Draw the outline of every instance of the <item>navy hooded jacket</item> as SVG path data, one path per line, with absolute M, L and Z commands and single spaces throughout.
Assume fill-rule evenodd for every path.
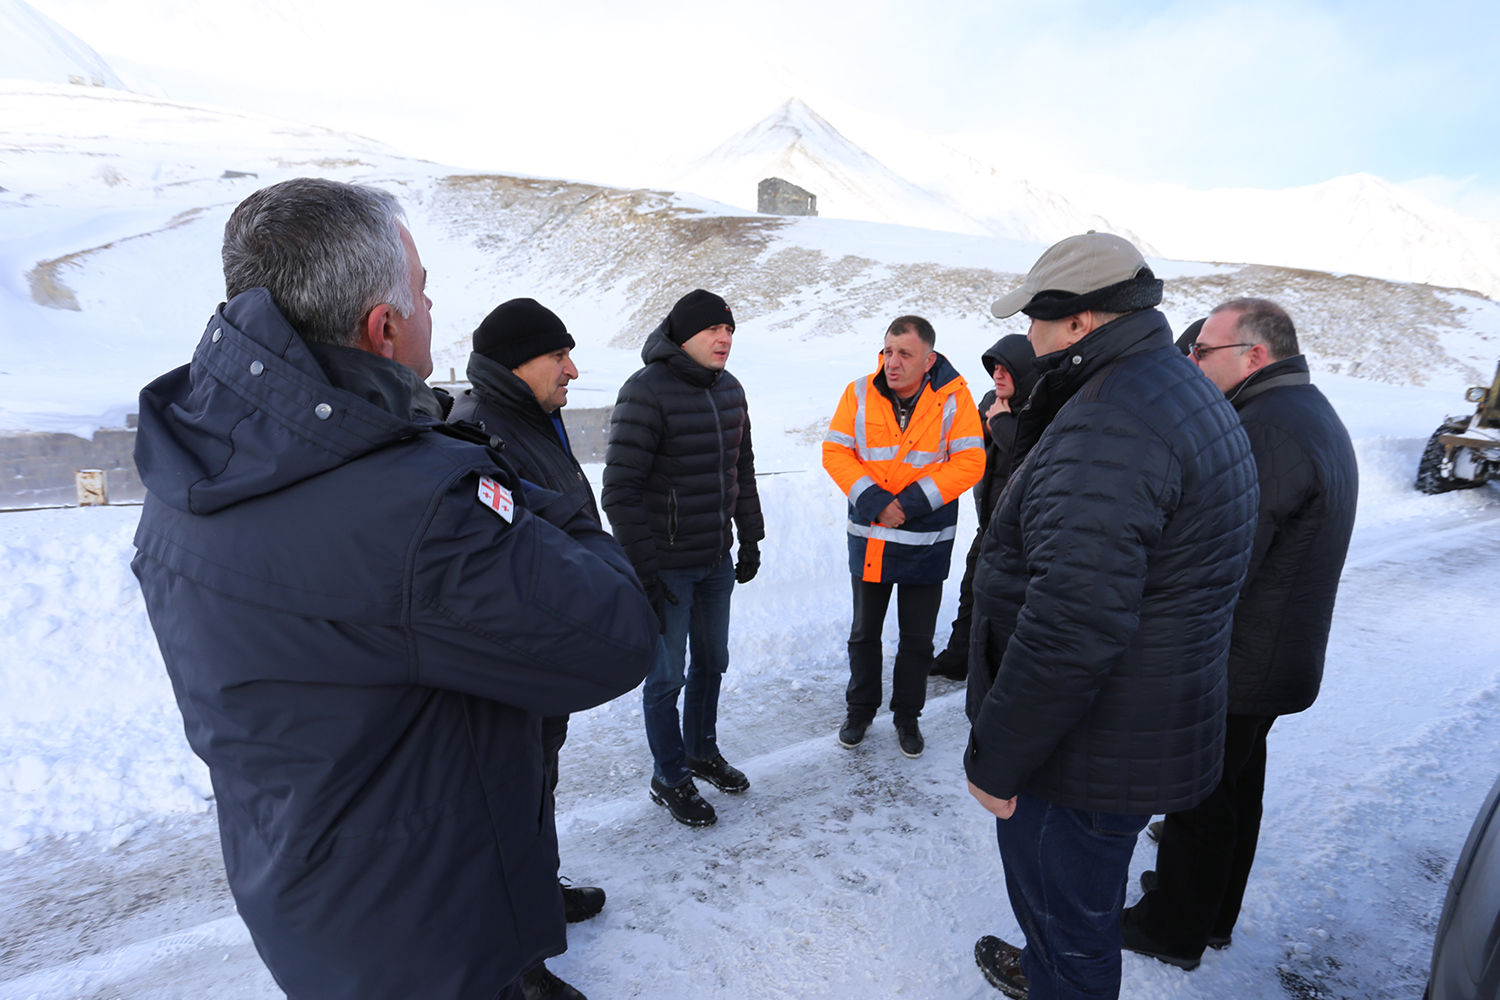
M 193 749 L 211 768 L 228 879 L 241 915 L 277 983 L 292 999 L 491 998 L 535 963 L 566 948 L 554 828 L 543 784 L 539 717 L 579 711 L 627 692 L 645 676 L 654 652 L 657 622 L 619 546 L 589 517 L 544 491 L 527 500 L 514 473 L 493 450 L 445 433 L 429 391 L 407 368 L 365 352 L 304 344 L 261 288 L 238 296 L 212 318 L 192 360 L 143 390 L 136 458 L 149 493 L 138 530 L 134 565 Z M 507 518 L 480 500 L 502 490 L 515 505 Z

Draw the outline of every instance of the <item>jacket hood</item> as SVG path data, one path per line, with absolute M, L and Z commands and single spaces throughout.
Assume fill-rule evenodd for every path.
M 1006 368 L 1015 384 L 1015 393 L 1012 405 L 1015 410 L 1025 403 L 1037 378 L 1035 367 L 1035 353 L 1027 337 L 1020 334 L 1011 334 L 1001 338 L 984 353 L 981 359 L 987 373 L 993 375 L 994 368 L 998 363 Z
M 661 322 L 648 336 L 642 348 L 641 355 L 643 362 L 648 365 L 659 361 L 665 363 L 675 376 L 691 385 L 703 387 L 710 386 L 719 378 L 721 371 L 707 368 L 694 361 L 681 346 L 673 342 L 668 335 L 670 317 Z
M 316 355 L 279 312 L 266 289 L 257 287 L 220 306 L 208 324 L 190 363 L 157 379 L 141 391 L 135 459 L 143 483 L 155 498 L 178 510 L 204 515 L 248 498 L 272 492 L 344 464 L 371 451 L 439 424 L 441 410 L 428 387 L 410 368 L 366 352 L 318 345 Z

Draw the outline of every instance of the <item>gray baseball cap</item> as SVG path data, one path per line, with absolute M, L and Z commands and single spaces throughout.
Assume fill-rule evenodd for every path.
M 1050 297 L 1062 302 L 1132 280 L 1144 269 L 1150 274 L 1142 254 L 1128 240 L 1112 234 L 1091 232 L 1067 238 L 1049 248 L 1036 262 L 1019 287 L 992 303 L 992 314 L 997 318 L 1006 318 L 1026 308 L 1040 292 L 1068 293 Z M 1084 305 L 1078 310 L 1101 307 L 1097 305 Z

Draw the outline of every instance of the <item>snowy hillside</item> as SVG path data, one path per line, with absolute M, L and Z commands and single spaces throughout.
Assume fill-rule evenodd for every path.
M 127 89 L 126 85 L 104 59 L 87 44 L 57 23 L 20 0 L 0 0 L 0 78 Z
M 977 358 L 999 335 L 1021 329 L 1024 320 L 995 321 L 987 311 L 992 299 L 1013 285 L 1044 248 L 1038 243 L 827 218 L 796 219 L 749 215 L 691 196 L 544 179 L 460 172 L 400 155 L 379 143 L 326 129 L 98 88 L 0 82 L 0 265 L 0 430 L 63 430 L 83 434 L 122 423 L 143 383 L 186 360 L 223 291 L 219 265 L 221 227 L 235 204 L 261 185 L 305 174 L 377 184 L 401 197 L 431 279 L 438 377 L 463 372 L 471 330 L 496 303 L 518 295 L 534 296 L 555 309 L 576 333 L 582 376 L 572 396 L 575 406 L 609 405 L 620 382 L 638 365 L 638 344 L 681 294 L 702 285 L 727 296 L 740 323 L 735 369 L 748 385 L 784 380 L 789 361 L 819 386 L 839 386 L 870 367 L 885 322 L 904 311 L 928 314 L 939 330 L 939 345 L 971 379 L 981 379 Z M 1464 291 L 1278 268 L 1206 265 L 1157 259 L 1152 264 L 1169 282 L 1164 310 L 1179 327 L 1233 295 L 1262 294 L 1284 300 L 1299 323 L 1308 353 L 1321 369 L 1394 383 L 1436 386 L 1454 394 L 1489 377 L 1500 349 L 1500 306 Z M 826 403 L 814 392 L 757 421 L 790 441 L 816 430 Z
M 1111 178 L 1108 150 L 1084 163 L 1061 165 L 1044 158 L 1045 152 L 1015 139 L 941 138 L 894 126 L 873 116 L 850 110 L 840 130 L 795 98 L 668 180 L 672 186 L 752 209 L 758 180 L 777 175 L 818 194 L 820 216 L 863 219 L 1048 243 L 1090 229 L 1120 233 L 1139 245 L 1149 256 L 1271 265 L 1339 272 L 1470 289 L 1500 296 L 1500 222 L 1472 220 L 1370 175 L 1355 175 L 1295 189 L 1195 191 L 1181 186 L 1132 184 Z

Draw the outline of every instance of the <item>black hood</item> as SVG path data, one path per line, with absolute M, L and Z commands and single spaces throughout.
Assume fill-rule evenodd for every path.
M 1035 370 L 1035 353 L 1027 337 L 1020 334 L 1011 334 L 1001 338 L 981 356 L 987 374 L 993 376 L 994 367 L 999 364 L 1006 368 L 1015 384 L 1015 394 L 1011 401 L 1012 410 L 1019 410 L 1028 398 L 1037 378 Z
M 359 350 L 318 346 L 316 355 L 281 315 L 265 288 L 244 292 L 215 311 L 190 363 L 155 380 L 141 391 L 135 459 L 143 483 L 155 498 L 178 510 L 204 515 L 249 498 L 280 489 L 344 464 L 371 451 L 441 424 L 441 409 L 431 391 L 411 368 Z

